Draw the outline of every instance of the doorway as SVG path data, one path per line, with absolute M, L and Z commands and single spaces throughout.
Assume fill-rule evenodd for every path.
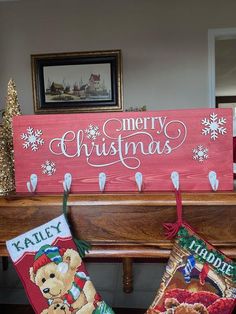
M 210 29 L 208 32 L 208 62 L 209 66 L 208 70 L 209 74 L 209 106 L 213 108 L 218 106 L 223 107 L 231 107 L 234 109 L 234 113 L 236 113 L 236 28 L 226 28 L 222 29 Z

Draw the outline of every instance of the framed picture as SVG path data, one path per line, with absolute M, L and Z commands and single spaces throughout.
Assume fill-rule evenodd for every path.
M 31 55 L 32 78 L 33 90 L 34 110 L 36 114 L 45 113 L 58 113 L 81 112 L 123 111 L 122 96 L 122 82 L 121 53 L 120 49 L 110 51 L 78 52 L 69 53 L 43 54 Z
M 216 99 L 216 107 L 219 108 L 232 108 L 233 112 L 233 115 L 236 116 L 236 96 L 217 96 Z

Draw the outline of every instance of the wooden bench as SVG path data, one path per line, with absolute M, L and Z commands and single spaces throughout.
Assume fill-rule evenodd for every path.
M 85 258 L 89 260 L 103 261 L 109 259 L 123 261 L 123 287 L 125 292 L 132 292 L 132 264 L 134 259 L 149 259 L 161 260 L 168 258 L 172 247 L 172 241 L 167 240 L 164 236 L 162 225 L 165 222 L 174 222 L 176 218 L 175 198 L 174 193 L 160 193 L 138 193 L 88 194 L 70 195 L 68 201 L 68 217 L 75 236 L 90 242 L 92 248 Z M 232 258 L 236 258 L 236 192 L 206 192 L 204 193 L 183 193 L 183 213 L 185 220 L 203 236 L 219 249 Z M 0 197 L 0 256 L 8 256 L 5 241 L 42 224 L 56 217 L 62 213 L 62 195 L 12 195 L 7 197 Z

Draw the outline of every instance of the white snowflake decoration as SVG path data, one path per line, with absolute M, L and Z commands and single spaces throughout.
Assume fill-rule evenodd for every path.
M 42 171 L 42 173 L 48 175 L 48 176 L 52 176 L 56 171 L 56 164 L 53 162 L 49 160 L 48 160 L 46 161 L 45 162 L 45 163 L 41 165 Z
M 25 142 L 23 144 L 23 148 L 26 149 L 31 148 L 34 152 L 38 150 L 40 144 L 41 146 L 44 144 L 44 140 L 41 138 L 42 132 L 42 130 L 34 130 L 34 128 L 30 127 L 27 128 L 27 133 L 23 133 L 21 136 L 21 140 L 22 138 Z
M 210 113 L 210 118 L 205 118 L 202 120 L 202 124 L 205 126 L 202 130 L 202 134 L 205 135 L 211 134 L 210 135 L 211 139 L 215 140 L 217 139 L 219 135 L 223 135 L 227 133 L 227 130 L 224 125 L 226 124 L 226 118 L 223 117 L 219 118 L 218 119 L 218 115 L 214 113 L 212 113 L 211 115 Z
M 89 126 L 85 131 L 86 135 L 87 133 L 87 138 L 92 139 L 90 140 L 95 140 L 97 137 L 101 135 L 99 131 L 98 132 L 99 128 L 98 126 L 89 125 Z
M 206 148 L 202 145 L 198 145 L 196 149 L 195 147 L 193 150 L 193 159 L 199 161 L 199 162 L 203 162 L 204 160 L 208 159 L 208 149 Z

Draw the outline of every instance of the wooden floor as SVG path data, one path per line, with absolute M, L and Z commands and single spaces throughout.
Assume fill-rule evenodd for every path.
M 5 305 L 0 305 L 0 313 L 3 314 L 8 314 L 12 313 L 17 314 L 34 314 L 34 312 L 31 306 L 27 305 L 11 305 L 3 304 Z M 115 314 L 144 314 L 145 310 L 143 309 L 124 309 L 120 308 L 118 309 L 114 308 L 113 311 L 114 309 Z

